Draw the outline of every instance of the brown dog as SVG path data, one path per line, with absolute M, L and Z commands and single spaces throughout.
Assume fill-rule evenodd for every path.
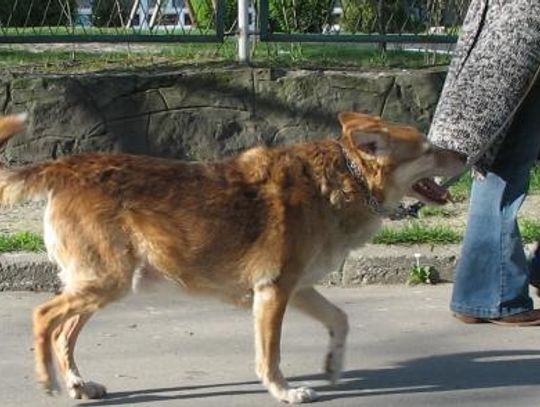
M 339 116 L 343 129 L 343 138 L 269 149 L 253 148 L 233 158 L 213 163 L 192 163 L 141 156 L 102 154 L 78 155 L 19 168 L 0 170 L 0 202 L 10 203 L 29 198 L 46 198 L 48 202 L 45 215 L 45 241 L 50 258 L 59 265 L 64 288 L 62 293 L 37 308 L 34 313 L 35 355 L 37 378 L 47 389 L 51 389 L 54 355 L 70 396 L 74 398 L 98 398 L 106 395 L 104 386 L 82 380 L 73 357 L 76 338 L 94 312 L 129 292 L 133 284 L 151 274 L 158 274 L 192 292 L 216 295 L 235 302 L 252 304 L 255 328 L 256 373 L 273 396 L 281 401 L 293 403 L 309 402 L 317 396 L 311 388 L 290 388 L 279 368 L 281 323 L 288 302 L 319 321 L 330 331 L 330 342 L 325 368 L 330 380 L 335 383 L 340 374 L 348 325 L 346 315 L 312 288 L 321 277 L 340 266 L 350 250 L 365 243 L 379 226 L 381 217 L 393 208 L 405 194 L 414 194 L 431 203 L 445 203 L 448 193 L 426 177 L 454 175 L 462 169 L 465 160 L 456 153 L 435 149 L 414 128 L 386 122 L 379 118 L 355 113 L 344 113 Z M 3 143 L 15 132 L 22 129 L 24 116 L 7 116 L 0 120 L 0 139 Z

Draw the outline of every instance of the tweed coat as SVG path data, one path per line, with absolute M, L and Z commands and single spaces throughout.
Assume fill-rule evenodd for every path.
M 537 78 L 536 74 L 540 67 L 540 0 L 472 0 L 462 27 L 462 32 L 456 46 L 439 102 L 434 114 L 428 137 L 435 145 L 460 151 L 468 156 L 470 165 L 483 172 L 489 169 L 510 124 L 512 116 L 532 82 Z

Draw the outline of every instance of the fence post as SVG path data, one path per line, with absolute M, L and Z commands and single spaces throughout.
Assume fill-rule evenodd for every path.
M 250 48 L 249 41 L 249 0 L 238 0 L 238 56 L 239 62 L 244 63 L 249 63 L 249 52 Z

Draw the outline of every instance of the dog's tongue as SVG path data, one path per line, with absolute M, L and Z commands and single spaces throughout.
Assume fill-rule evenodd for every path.
M 412 189 L 417 193 L 432 201 L 440 204 L 444 204 L 451 200 L 451 195 L 447 189 L 437 184 L 433 179 L 426 178 L 419 181 L 412 186 Z

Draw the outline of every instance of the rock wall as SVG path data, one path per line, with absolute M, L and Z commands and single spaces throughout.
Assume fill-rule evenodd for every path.
M 380 115 L 392 120 L 410 123 L 427 130 L 445 77 L 444 69 L 409 71 L 369 72 L 289 70 L 244 68 L 221 68 L 213 70 L 194 70 L 165 73 L 143 73 L 63 75 L 0 79 L 0 104 L 5 112 L 29 111 L 31 119 L 29 131 L 24 135 L 11 140 L 4 154 L 10 162 L 27 162 L 87 151 L 117 151 L 148 154 L 194 160 L 219 158 L 258 144 L 271 145 L 339 135 L 337 115 L 340 111 L 357 111 Z

